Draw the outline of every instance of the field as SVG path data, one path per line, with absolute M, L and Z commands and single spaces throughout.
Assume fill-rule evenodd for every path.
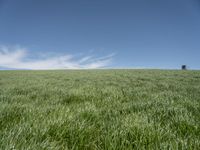
M 0 71 L 0 149 L 4 150 L 9 149 L 25 150 L 32 149 L 50 149 L 54 150 L 59 149 L 109 149 L 114 150 L 127 149 L 189 149 L 194 150 L 200 148 L 200 71 L 157 70 L 69 70 L 65 71 Z

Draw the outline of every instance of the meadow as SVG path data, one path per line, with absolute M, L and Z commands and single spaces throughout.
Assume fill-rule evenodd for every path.
M 20 150 L 26 150 L 33 149 L 37 150 L 44 149 L 52 150 L 69 149 L 101 150 L 105 149 L 109 150 L 150 149 L 184 149 L 190 150 L 200 149 L 200 71 L 162 70 L 132 70 L 127 69 L 117 70 L 81 70 L 25 71 L 0 71 L 0 149 L 5 150 L 15 149 Z

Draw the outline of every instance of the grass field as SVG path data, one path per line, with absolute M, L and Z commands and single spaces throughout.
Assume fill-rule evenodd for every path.
M 114 150 L 123 149 L 189 149 L 193 150 L 200 149 L 200 71 L 135 70 L 70 70 L 68 71 L 0 71 L 0 149 L 16 149 L 23 150 L 34 149 L 38 150 L 43 149 L 50 149 L 54 150 L 59 149 L 110 149 Z

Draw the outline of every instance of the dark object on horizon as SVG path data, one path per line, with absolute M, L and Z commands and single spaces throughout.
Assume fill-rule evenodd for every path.
M 182 70 L 187 70 L 187 66 L 186 65 L 182 65 Z

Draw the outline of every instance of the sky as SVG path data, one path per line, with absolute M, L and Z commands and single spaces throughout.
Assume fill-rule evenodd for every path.
M 186 65 L 191 69 L 200 69 L 200 0 L 0 0 L 0 69 L 81 69 L 110 68 L 135 68 L 180 69 L 182 65 Z

